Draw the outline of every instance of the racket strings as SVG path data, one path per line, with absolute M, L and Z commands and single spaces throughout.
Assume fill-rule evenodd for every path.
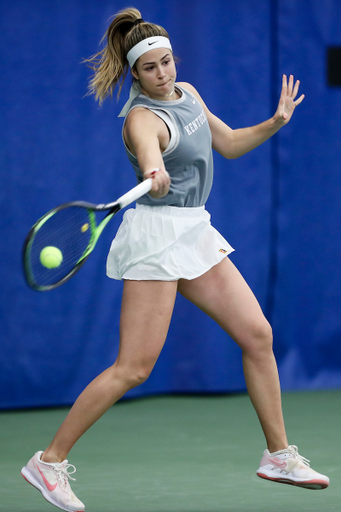
M 58 211 L 49 216 L 45 222 L 40 221 L 37 225 L 36 231 L 33 231 L 33 235 L 27 245 L 25 255 L 25 265 L 28 278 L 35 286 L 49 286 L 59 281 L 68 275 L 86 254 L 93 241 L 96 224 L 94 212 L 84 207 L 75 206 L 71 206 Z M 54 268 L 48 268 L 44 266 L 41 260 L 41 251 L 46 247 L 52 247 L 56 248 L 61 252 L 62 260 L 60 264 Z

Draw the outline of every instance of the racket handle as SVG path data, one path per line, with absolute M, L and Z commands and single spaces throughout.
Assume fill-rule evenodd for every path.
M 116 202 L 120 205 L 121 209 L 127 206 L 131 203 L 135 201 L 150 191 L 152 186 L 152 179 L 148 178 L 138 185 L 119 198 Z

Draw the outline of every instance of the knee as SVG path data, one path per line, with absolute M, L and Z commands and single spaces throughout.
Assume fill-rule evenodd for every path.
M 242 345 L 243 350 L 250 353 L 255 352 L 258 354 L 263 353 L 272 352 L 273 348 L 273 336 L 272 329 L 268 321 L 264 318 L 261 320 L 259 320 L 252 325 L 247 336 Z
M 124 383 L 126 389 L 128 390 L 134 388 L 138 386 L 147 380 L 153 368 L 153 365 L 143 364 L 131 366 L 131 365 L 124 366 L 122 365 L 116 364 L 117 375 L 118 375 L 120 380 Z
M 152 370 L 152 368 L 147 366 L 142 366 L 131 370 L 129 379 L 130 385 L 131 388 L 136 387 L 145 382 L 148 378 Z

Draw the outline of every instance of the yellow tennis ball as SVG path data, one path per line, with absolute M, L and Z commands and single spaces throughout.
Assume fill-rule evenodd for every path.
M 90 224 L 86 223 L 81 227 L 81 232 L 84 233 L 89 229 L 89 225 Z
M 63 260 L 63 256 L 61 251 L 56 247 L 52 246 L 48 246 L 44 248 L 43 248 L 40 254 L 40 261 L 43 266 L 49 269 L 57 268 L 61 264 Z

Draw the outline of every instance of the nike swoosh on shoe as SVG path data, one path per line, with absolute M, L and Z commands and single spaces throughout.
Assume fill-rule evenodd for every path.
M 285 469 L 287 467 L 286 462 L 281 462 L 275 459 L 270 459 L 269 457 L 269 461 L 275 465 L 281 468 Z
M 37 465 L 37 468 L 39 472 L 42 477 L 45 484 L 48 490 L 51 492 L 55 490 L 57 486 L 57 481 L 54 485 L 50 484 L 46 478 L 43 473 Z

